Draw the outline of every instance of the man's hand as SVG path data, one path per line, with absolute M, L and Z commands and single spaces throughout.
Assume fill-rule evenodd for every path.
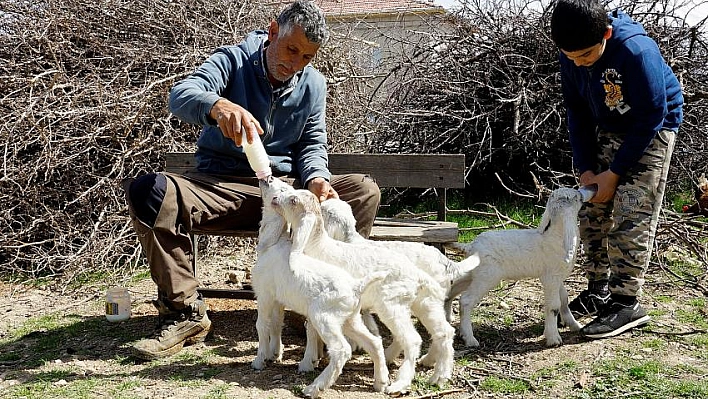
M 247 133 L 247 139 L 250 144 L 257 133 L 259 135 L 264 132 L 256 118 L 248 111 L 242 107 L 226 99 L 220 98 L 213 106 L 209 114 L 217 123 L 224 136 L 234 141 L 237 146 L 241 146 L 243 138 L 242 135 L 242 127 Z
M 321 177 L 317 177 L 309 181 L 307 185 L 308 190 L 315 194 L 318 198 L 320 202 L 324 201 L 331 198 L 339 198 L 339 197 L 335 190 L 331 186 L 328 181 Z
M 619 182 L 620 176 L 608 169 L 608 170 L 596 175 L 591 171 L 586 171 L 580 175 L 580 181 L 581 185 L 597 184 L 598 188 L 597 194 L 592 198 L 590 202 L 595 203 L 605 203 L 611 201 L 614 197 L 617 186 Z

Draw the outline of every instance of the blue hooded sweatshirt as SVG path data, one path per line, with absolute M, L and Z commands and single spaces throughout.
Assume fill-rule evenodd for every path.
M 677 131 L 683 117 L 682 113 L 683 99 L 680 83 L 661 55 L 657 44 L 648 36 L 642 26 L 622 11 L 616 10 L 609 14 L 612 27 L 612 34 L 601 57 L 590 67 L 578 67 L 561 52 L 560 56 L 562 89 L 567 112 L 570 139 L 575 167 L 582 173 L 589 170 L 598 172 L 597 156 L 598 152 L 596 127 L 624 138 L 610 166 L 610 170 L 622 177 L 639 161 L 659 130 L 667 129 Z
M 281 88 L 274 90 L 267 77 L 264 51 L 268 36 L 266 31 L 251 32 L 239 45 L 219 48 L 191 75 L 175 84 L 170 93 L 169 106 L 172 113 L 185 122 L 203 126 L 197 145 L 196 157 L 199 170 L 207 173 L 243 176 L 255 176 L 248 163 L 243 149 L 224 136 L 209 113 L 215 102 L 223 97 L 245 108 L 257 119 L 265 132 L 261 137 L 275 175 L 289 175 L 300 179 L 303 184 L 316 177 L 322 177 L 329 181 L 331 176 L 327 166 L 327 141 L 325 119 L 326 95 L 326 81 L 318 71 L 309 65 L 295 75 Z

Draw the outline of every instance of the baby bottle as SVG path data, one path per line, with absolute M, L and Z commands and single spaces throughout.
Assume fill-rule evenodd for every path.
M 272 173 L 270 166 L 270 162 L 259 135 L 256 133 L 252 143 L 248 143 L 246 130 L 242 128 L 243 140 L 243 148 L 248 160 L 249 164 L 256 174 L 259 179 L 263 179 L 271 175 Z
M 583 186 L 578 189 L 582 196 L 583 202 L 588 202 L 594 197 L 597 192 L 597 184 L 593 184 L 589 185 Z

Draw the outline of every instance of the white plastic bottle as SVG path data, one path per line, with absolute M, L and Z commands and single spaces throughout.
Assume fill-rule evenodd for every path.
M 249 164 L 256 174 L 259 179 L 263 179 L 273 174 L 270 167 L 270 161 L 262 143 L 260 137 L 257 133 L 253 139 L 253 143 L 248 143 L 245 130 L 242 130 L 243 136 L 243 148 L 248 160 Z
M 105 314 L 108 321 L 115 322 L 126 320 L 131 317 L 131 301 L 130 294 L 127 288 L 118 287 L 114 287 L 107 290 L 105 306 Z
M 592 185 L 583 186 L 578 189 L 578 190 L 581 194 L 583 199 L 583 202 L 589 202 L 596 194 L 598 189 L 596 184 L 590 184 Z

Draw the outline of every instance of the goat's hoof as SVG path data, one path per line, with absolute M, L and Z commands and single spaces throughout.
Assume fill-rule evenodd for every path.
M 308 398 L 313 398 L 313 399 L 318 397 L 320 392 L 320 387 L 315 383 L 313 383 L 303 389 L 303 395 Z
M 466 347 L 478 347 L 480 346 L 479 341 L 474 337 L 470 337 L 472 338 L 463 338 Z
M 301 361 L 298 365 L 298 372 L 300 373 L 304 373 L 311 372 L 315 370 L 315 365 L 313 362 L 307 361 Z
M 395 396 L 404 394 L 408 391 L 410 387 L 410 383 L 399 381 L 400 382 L 395 382 L 387 387 L 384 392 L 389 395 L 395 395 Z
M 253 360 L 251 365 L 253 369 L 258 370 L 263 370 L 265 366 L 265 362 L 264 360 L 260 358 L 257 358 Z
M 427 354 L 418 359 L 418 364 L 419 364 L 424 367 L 431 368 L 435 366 L 436 361 L 433 356 L 430 356 L 428 352 Z
M 450 378 L 450 376 L 438 375 L 434 374 L 429 378 L 428 382 L 431 384 L 441 386 L 447 382 Z
M 549 338 L 546 339 L 546 346 L 549 347 L 557 347 L 562 345 L 562 340 L 560 336 L 557 337 Z
M 387 380 L 383 381 L 380 381 L 374 382 L 373 387 L 374 391 L 377 392 L 384 392 L 384 391 L 388 385 L 389 381 Z

